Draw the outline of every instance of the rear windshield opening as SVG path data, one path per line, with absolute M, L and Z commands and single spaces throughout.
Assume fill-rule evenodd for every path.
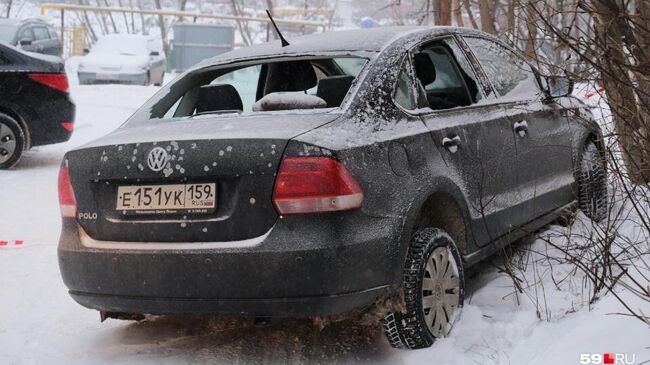
M 353 82 L 367 62 L 365 58 L 345 56 L 339 57 L 276 61 L 229 68 L 209 68 L 198 70 L 187 75 L 162 91 L 143 107 L 130 121 L 136 123 L 154 119 L 166 119 L 193 118 L 210 115 L 229 114 L 240 114 L 284 110 L 299 110 L 340 107 Z

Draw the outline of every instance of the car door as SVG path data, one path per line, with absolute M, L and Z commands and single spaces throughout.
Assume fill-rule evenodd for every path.
M 36 52 L 44 54 L 52 54 L 49 31 L 44 25 L 36 25 L 32 28 L 34 35 L 34 40 L 33 45 L 35 46 Z
M 62 54 L 62 45 L 59 36 L 54 28 L 50 26 L 47 27 L 50 36 L 49 49 L 49 54 L 51 54 L 57 56 L 61 56 Z
M 516 173 L 513 169 L 516 159 L 514 138 L 510 130 L 510 122 L 505 112 L 486 91 L 486 86 L 476 74 L 474 68 L 453 36 L 449 36 L 420 46 L 412 50 L 414 66 L 422 95 L 420 116 L 426 125 L 450 172 L 449 176 L 465 191 L 473 223 L 472 230 L 476 244 L 482 246 L 509 232 L 512 212 L 510 196 Z
M 516 199 L 520 201 L 519 205 L 518 226 L 564 205 L 573 200 L 572 184 L 574 180 L 572 169 L 572 135 L 568 119 L 562 115 L 562 109 L 553 102 L 549 100 L 541 89 L 535 71 L 521 56 L 504 46 L 492 40 L 478 37 L 463 37 L 478 59 L 483 69 L 507 111 L 515 138 L 517 153 L 516 169 L 518 186 Z

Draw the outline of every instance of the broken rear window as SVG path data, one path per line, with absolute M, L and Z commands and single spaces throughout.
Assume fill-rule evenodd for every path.
M 219 66 L 205 68 L 191 72 L 163 89 L 140 109 L 127 124 L 138 124 L 150 121 L 155 121 L 200 118 L 204 116 L 247 114 L 255 112 L 333 108 L 340 107 L 352 84 L 367 62 L 365 58 L 349 56 L 302 59 L 294 58 L 227 67 Z

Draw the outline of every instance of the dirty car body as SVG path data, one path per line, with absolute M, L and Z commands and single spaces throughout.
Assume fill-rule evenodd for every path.
M 398 292 L 408 243 L 413 230 L 423 226 L 443 226 L 458 243 L 465 265 L 471 265 L 490 255 L 494 250 L 551 221 L 574 202 L 573 153 L 596 129 L 577 121 L 585 106 L 568 96 L 551 100 L 543 91 L 535 71 L 535 92 L 526 95 L 525 76 L 493 81 L 466 37 L 482 40 L 504 52 L 513 52 L 485 34 L 462 29 L 438 27 L 434 28 L 388 28 L 307 36 L 291 40 L 291 45 L 283 48 L 276 42 L 230 52 L 199 64 L 165 87 L 117 131 L 66 154 L 59 181 L 64 224 L 58 252 L 62 276 L 73 298 L 83 306 L 109 313 L 206 313 L 265 316 L 306 316 L 336 314 L 367 307 Z M 204 189 L 205 197 L 194 201 L 206 207 L 145 209 L 133 199 L 158 199 L 165 189 L 188 192 L 191 187 Z M 423 67 L 413 54 L 427 53 L 437 65 L 438 77 L 422 76 Z M 252 69 L 255 76 L 248 99 L 241 85 L 223 86 Z M 307 181 L 300 197 L 293 200 L 284 183 Z M 498 93 L 507 84 L 522 89 L 513 96 Z M 200 104 L 211 95 L 222 95 L 219 105 Z M 522 121 L 528 121 L 522 138 Z M 320 194 L 333 189 L 336 195 Z

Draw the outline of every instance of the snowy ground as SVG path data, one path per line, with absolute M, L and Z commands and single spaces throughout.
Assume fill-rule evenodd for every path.
M 156 87 L 112 86 L 73 86 L 72 95 L 78 107 L 76 130 L 72 140 L 65 144 L 43 147 L 27 152 L 21 164 L 14 170 L 0 172 L 0 245 L 0 272 L 0 364 L 117 364 L 292 363 L 513 364 L 580 364 L 580 354 L 609 352 L 635 354 L 636 365 L 650 360 L 650 328 L 635 319 L 614 314 L 624 310 L 611 293 L 589 307 L 584 304 L 586 288 L 581 276 L 569 277 L 556 287 L 557 277 L 566 277 L 571 267 L 546 265 L 534 252 L 548 252 L 549 248 L 544 241 L 532 239 L 519 245 L 529 250 L 526 258 L 535 263 L 522 275 L 540 289 L 534 297 L 513 295 L 511 279 L 495 268 L 496 261 L 487 263 L 468 275 L 468 289 L 466 303 L 461 317 L 450 337 L 436 342 L 432 348 L 418 351 L 398 351 L 390 348 L 378 328 L 361 326 L 352 321 L 337 322 L 323 329 L 307 320 L 282 320 L 260 327 L 254 326 L 250 320 L 186 317 L 159 317 L 136 323 L 111 320 L 100 324 L 98 313 L 82 308 L 69 298 L 58 272 L 56 248 L 60 226 L 56 189 L 56 178 L 61 158 L 65 151 L 100 136 L 117 127 L 141 104 L 156 91 Z M 634 307 L 650 314 L 650 306 L 621 288 L 617 293 Z M 539 235 L 558 241 L 568 228 L 552 226 Z M 580 215 L 571 230 L 585 229 L 586 218 Z

